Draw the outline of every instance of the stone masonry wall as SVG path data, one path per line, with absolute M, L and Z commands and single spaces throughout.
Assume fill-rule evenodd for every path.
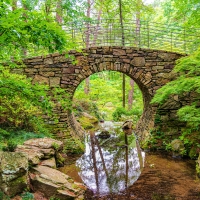
M 111 70 L 121 72 L 132 78 L 140 88 L 143 95 L 144 107 L 144 111 L 138 123 L 136 132 L 140 140 L 142 140 L 148 137 L 150 131 L 154 126 L 154 117 L 157 109 L 156 105 L 152 106 L 150 102 L 156 91 L 158 89 L 174 78 L 177 75 L 171 72 L 175 64 L 175 61 L 185 55 L 163 51 L 125 47 L 93 47 L 88 49 L 84 49 L 82 52 L 70 51 L 69 55 L 73 56 L 76 62 L 73 62 L 71 58 L 66 58 L 65 54 L 59 54 L 57 53 L 48 55 L 45 57 L 37 57 L 24 60 L 26 67 L 18 73 L 24 73 L 29 77 L 33 78 L 33 83 L 38 82 L 47 84 L 52 88 L 59 86 L 65 89 L 72 97 L 78 85 L 86 78 L 92 74 L 106 70 Z M 83 133 L 82 127 L 78 126 L 73 114 L 64 111 L 59 108 L 55 112 L 59 115 L 58 123 L 48 122 L 54 127 L 56 131 L 68 131 L 70 126 L 73 134 L 81 136 Z M 166 124 L 164 120 L 169 121 L 167 117 L 168 116 L 172 119 L 177 120 L 175 112 L 180 107 L 178 97 L 174 97 L 174 100 L 177 105 L 176 107 L 171 107 L 170 102 L 166 108 L 162 107 L 162 120 L 163 124 Z

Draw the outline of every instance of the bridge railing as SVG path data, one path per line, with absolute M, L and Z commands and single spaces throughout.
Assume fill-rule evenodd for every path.
M 188 29 L 177 26 L 163 24 L 154 22 L 130 20 L 123 23 L 123 28 L 118 20 L 114 19 L 103 19 L 98 21 L 97 20 L 83 21 L 80 22 L 78 21 L 71 22 L 63 26 L 64 29 L 72 41 L 77 44 L 82 48 L 96 46 L 126 46 L 155 49 L 175 52 L 186 53 L 190 53 L 196 50 L 200 45 L 200 29 Z

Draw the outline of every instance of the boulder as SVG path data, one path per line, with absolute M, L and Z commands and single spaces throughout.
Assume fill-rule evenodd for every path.
M 38 191 L 42 193 L 48 198 L 52 197 L 58 198 L 62 200 L 63 199 L 67 200 L 68 199 L 75 199 L 81 198 L 84 193 L 86 189 L 86 188 L 83 184 L 74 182 L 70 177 L 63 173 L 55 169 L 45 166 L 40 166 L 42 165 L 35 167 L 34 167 L 30 173 L 30 180 L 32 187 L 34 191 Z
M 55 157 L 52 157 L 52 158 L 45 160 L 43 160 L 40 164 L 40 165 L 50 167 L 55 169 L 56 167 L 56 162 Z
M 51 148 L 49 149 L 41 149 L 37 147 L 33 146 L 23 145 L 18 145 L 15 151 L 18 152 L 22 152 L 26 154 L 28 158 L 28 160 L 31 165 L 35 165 L 39 164 L 41 159 L 46 159 L 50 158 L 55 155 L 55 150 Z
M 175 139 L 171 142 L 171 146 L 173 153 L 173 157 L 178 158 L 176 157 L 180 157 L 183 155 L 181 154 L 185 148 L 184 147 L 183 141 L 179 139 Z
M 48 159 L 54 157 L 56 153 L 57 152 L 61 151 L 63 148 L 63 142 L 49 138 L 38 138 L 36 139 L 31 139 L 24 142 L 24 145 L 18 145 L 15 151 L 18 152 L 22 152 L 26 154 L 28 158 L 28 160 L 31 165 L 35 165 L 39 164 L 41 160 Z
M 6 195 L 13 196 L 24 191 L 27 187 L 28 164 L 28 160 L 26 155 L 22 153 L 18 152 L 0 152 L 0 188 Z
M 24 142 L 24 145 L 29 146 L 33 146 L 37 147 L 41 149 L 48 149 L 52 148 L 56 150 L 61 150 L 63 147 L 63 143 L 64 142 L 60 141 L 50 138 L 37 138 L 35 139 L 31 139 Z

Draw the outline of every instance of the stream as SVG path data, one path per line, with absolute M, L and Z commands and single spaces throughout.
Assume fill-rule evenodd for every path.
M 103 196 L 115 193 L 115 194 L 119 194 L 125 190 L 135 182 L 139 177 L 144 166 L 145 153 L 141 151 L 139 146 L 133 133 L 126 134 L 121 130 L 122 123 L 106 121 L 99 124 L 99 129 L 96 131 L 91 131 L 86 135 L 85 140 L 85 152 L 80 158 L 76 160 L 76 163 L 72 165 L 69 171 L 70 166 L 66 166 L 60 170 L 65 172 L 68 171 L 68 175 L 75 176 L 77 179 L 77 181 L 82 181 L 88 188 L 92 192 L 94 196 Z M 72 173 L 70 175 L 70 170 Z
M 100 123 L 98 131 L 92 131 L 88 132 L 85 138 L 85 153 L 71 165 L 67 165 L 61 168 L 60 170 L 72 177 L 77 181 L 82 182 L 87 186 L 88 190 L 86 193 L 85 199 L 116 199 L 157 200 L 200 200 L 200 184 L 199 180 L 196 180 L 195 171 L 195 163 L 191 160 L 175 160 L 165 154 L 159 155 L 148 153 L 145 154 L 140 148 L 133 132 L 124 134 L 121 128 L 122 123 L 109 122 Z M 172 186 L 174 186 L 176 190 L 173 190 Z

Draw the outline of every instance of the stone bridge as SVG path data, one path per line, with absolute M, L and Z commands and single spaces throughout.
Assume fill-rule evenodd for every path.
M 171 80 L 175 78 L 175 74 L 171 73 L 176 61 L 176 60 L 183 56 L 181 54 L 158 50 L 146 49 L 127 47 L 107 47 L 93 47 L 85 49 L 81 52 L 74 51 L 70 51 L 69 55 L 73 56 L 77 62 L 74 63 L 71 58 L 66 58 L 66 55 L 57 53 L 48 55 L 44 57 L 41 56 L 24 60 L 26 67 L 22 69 L 27 76 L 33 78 L 33 82 L 46 83 L 52 88 L 60 86 L 60 87 L 65 89 L 72 97 L 76 89 L 81 82 L 92 74 L 107 70 L 117 71 L 125 74 L 134 80 L 137 84 L 142 92 L 144 105 L 143 113 L 137 124 L 136 132 L 141 141 L 148 137 L 150 130 L 154 127 L 155 115 L 157 111 L 157 106 L 149 103 L 157 90 Z M 70 129 L 75 136 L 83 137 L 83 129 L 78 124 L 72 113 L 64 111 L 59 108 L 55 111 L 58 115 L 58 123 L 49 122 L 54 128 L 56 132 L 65 132 Z M 162 108 L 162 119 L 163 127 L 169 132 L 177 131 L 178 127 L 177 122 L 171 126 L 167 122 L 177 120 L 176 111 L 180 106 L 178 97 L 174 97 L 170 103 Z

